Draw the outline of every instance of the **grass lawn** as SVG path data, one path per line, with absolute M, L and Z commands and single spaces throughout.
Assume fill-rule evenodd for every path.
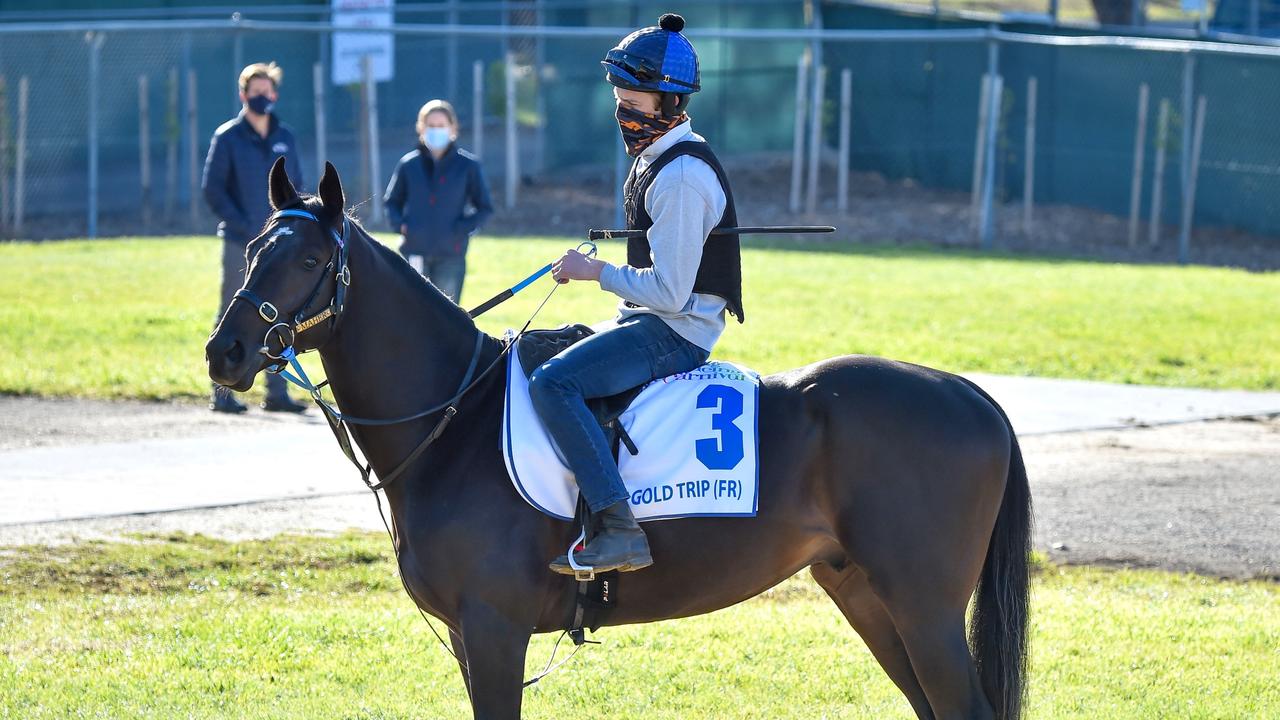
M 714 354 L 770 373 L 845 352 L 881 355 L 960 372 L 974 371 L 1216 388 L 1280 389 L 1280 314 L 1274 312 L 1280 274 L 1199 267 L 1137 266 L 920 249 L 878 248 L 836 243 L 756 243 L 744 250 L 746 325 L 731 324 Z M 0 244 L 0 263 L 12 270 L 0 287 L 0 393 L 145 398 L 203 398 L 208 391 L 202 349 L 216 312 L 219 246 L 215 238 L 181 238 Z M 578 241 L 565 238 L 480 238 L 473 243 L 463 304 L 469 308 L 515 282 Z M 535 325 L 608 318 L 616 300 L 589 284 L 562 286 Z M 493 333 L 520 326 L 552 285 L 546 278 L 481 319 L 481 328 Z M 625 254 L 620 243 L 602 245 L 602 257 L 617 261 Z
M 465 694 L 456 666 L 420 620 L 394 577 L 388 539 L 375 533 L 331 538 L 282 536 L 268 541 L 229 543 L 196 536 L 142 537 L 134 542 L 7 550 L 0 558 L 0 717 L 261 718 L 468 718 Z M 1028 719 L 1086 718 L 1280 718 L 1280 688 L 1275 673 L 1280 636 L 1280 585 L 1231 582 L 1168 573 L 1043 566 L 1034 578 L 1032 656 Z M 599 717 L 604 707 L 616 718 L 910 718 L 910 709 L 820 589 L 799 576 L 758 598 L 710 616 L 642 626 L 607 628 L 573 662 L 525 693 L 525 718 Z M 528 657 L 530 674 L 545 662 L 553 636 L 539 636 Z

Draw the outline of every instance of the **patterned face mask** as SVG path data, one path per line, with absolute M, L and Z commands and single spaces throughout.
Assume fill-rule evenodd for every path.
M 619 103 L 615 115 L 619 124 L 628 155 L 636 158 L 648 147 L 664 134 L 689 118 L 685 112 L 673 118 L 664 118 L 659 114 L 646 113 Z

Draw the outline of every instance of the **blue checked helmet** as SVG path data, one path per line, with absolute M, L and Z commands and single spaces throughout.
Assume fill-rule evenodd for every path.
M 681 33 L 685 23 L 680 15 L 669 13 L 660 17 L 658 26 L 651 26 L 633 32 L 607 53 L 601 64 L 605 67 L 607 81 L 618 87 L 630 90 L 687 95 L 700 89 L 698 59 L 693 46 Z

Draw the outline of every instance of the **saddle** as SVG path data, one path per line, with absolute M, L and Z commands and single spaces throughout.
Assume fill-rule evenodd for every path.
M 578 342 L 594 334 L 593 330 L 583 324 L 573 324 L 558 328 L 527 331 L 518 339 L 515 351 L 527 379 L 544 363 Z M 588 408 L 604 431 L 607 440 L 616 453 L 620 441 L 633 456 L 638 454 L 638 449 L 618 420 L 645 386 L 641 385 L 620 393 L 602 398 L 591 398 L 587 400 Z

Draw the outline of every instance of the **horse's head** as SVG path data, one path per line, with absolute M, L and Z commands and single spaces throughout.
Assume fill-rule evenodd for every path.
M 343 211 L 344 195 L 336 169 L 328 162 L 319 185 L 319 197 L 301 197 L 287 175 L 282 157 L 272 167 L 269 178 L 269 200 L 276 212 L 261 233 L 246 246 L 247 268 L 245 280 L 206 344 L 206 359 L 211 380 L 240 392 L 251 388 L 258 371 L 281 363 L 280 356 L 285 347 L 292 345 L 296 352 L 321 347 L 332 332 L 350 276 L 346 266 L 346 244 L 354 237 Z

